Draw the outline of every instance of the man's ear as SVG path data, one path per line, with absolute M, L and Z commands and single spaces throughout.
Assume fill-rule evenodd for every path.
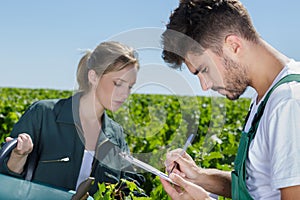
M 99 79 L 99 77 L 94 70 L 89 70 L 88 73 L 88 77 L 89 83 L 93 85 L 93 86 L 97 86 Z
M 238 35 L 229 35 L 225 37 L 225 45 L 230 52 L 235 53 L 233 54 L 239 53 L 240 49 L 241 49 L 242 45 L 240 37 L 236 36 Z

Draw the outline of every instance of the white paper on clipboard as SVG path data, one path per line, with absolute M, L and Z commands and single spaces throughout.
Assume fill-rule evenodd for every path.
M 132 156 L 127 154 L 128 153 L 120 153 L 121 157 L 125 159 L 131 163 L 147 171 L 152 173 L 153 174 L 158 176 L 176 185 L 178 185 L 172 181 L 168 176 L 168 175 L 164 173 L 152 166 L 144 162 L 137 159 Z

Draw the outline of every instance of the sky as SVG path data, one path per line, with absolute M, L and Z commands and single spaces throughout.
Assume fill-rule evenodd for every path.
M 159 45 L 160 35 L 164 30 L 170 14 L 178 6 L 178 0 L 118 0 L 111 0 L 107 1 L 97 0 L 74 1 L 68 0 L 54 0 L 42 1 L 34 0 L 20 1 L 12 0 L 8 1 L 0 0 L 0 87 L 43 88 L 70 90 L 76 89 L 76 70 L 83 51 L 87 49 L 93 49 L 100 43 L 107 40 L 118 40 L 138 49 L 141 66 L 136 86 L 132 90 L 136 93 L 150 93 L 208 95 L 212 92 L 203 92 L 196 77 L 188 73 L 186 69 L 181 72 L 169 69 L 161 58 L 161 49 Z M 277 0 L 242 0 L 241 2 L 246 6 L 253 20 L 254 25 L 262 37 L 274 47 L 295 60 L 300 60 L 299 46 L 300 42 L 300 13 L 298 9 L 300 5 L 300 1 L 290 0 L 281 1 Z M 244 96 L 251 95 L 253 91 L 249 90 Z

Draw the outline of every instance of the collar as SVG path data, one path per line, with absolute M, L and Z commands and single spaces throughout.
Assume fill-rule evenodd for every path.
M 76 94 L 66 99 L 62 99 L 57 102 L 54 109 L 55 112 L 57 117 L 56 122 L 60 123 L 73 124 L 78 124 L 79 121 L 80 123 L 79 112 L 79 104 L 80 98 L 82 95 L 82 93 L 76 93 Z
M 79 107 L 80 97 L 84 94 L 81 92 L 79 92 L 66 99 L 62 99 L 57 102 L 54 109 L 56 113 L 57 117 L 56 122 L 61 123 L 63 123 L 73 125 L 82 133 L 82 128 L 79 115 Z M 116 144 L 118 143 L 116 139 L 116 133 L 119 132 L 117 125 L 113 120 L 109 118 L 106 112 L 104 112 L 102 116 L 101 122 L 102 122 L 100 135 L 99 140 L 99 142 L 101 142 L 108 139 L 112 142 Z

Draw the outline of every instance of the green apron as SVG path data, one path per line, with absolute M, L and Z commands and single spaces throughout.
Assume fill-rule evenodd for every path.
M 248 153 L 249 147 L 251 142 L 255 136 L 261 117 L 262 116 L 267 102 L 272 92 L 280 85 L 288 82 L 295 81 L 300 82 L 300 74 L 291 74 L 284 77 L 278 82 L 274 85 L 266 95 L 265 99 L 261 103 L 253 119 L 251 127 L 248 132 L 243 131 L 241 137 L 237 155 L 234 162 L 234 170 L 231 174 L 232 182 L 232 200 L 243 200 L 254 199 L 250 195 L 247 189 L 246 182 L 246 160 Z M 249 116 L 251 108 L 246 118 L 246 123 Z

